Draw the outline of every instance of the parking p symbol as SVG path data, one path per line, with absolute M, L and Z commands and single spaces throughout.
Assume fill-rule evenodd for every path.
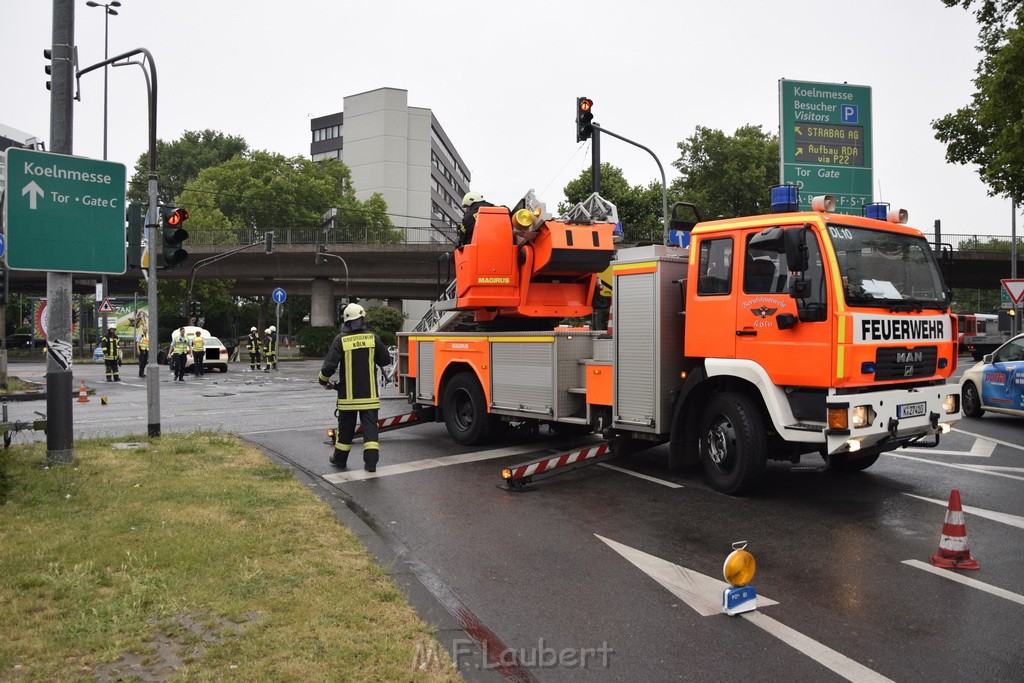
M 858 105 L 842 105 L 841 110 L 842 123 L 858 123 Z

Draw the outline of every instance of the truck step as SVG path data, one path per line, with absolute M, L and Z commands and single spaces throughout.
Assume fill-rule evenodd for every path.
M 580 387 L 571 387 L 565 390 L 569 393 L 574 394 L 586 395 L 586 388 Z
M 786 425 L 784 429 L 789 429 L 801 431 L 816 432 L 824 432 L 825 426 L 821 424 L 809 423 L 793 423 L 795 424 Z
M 589 424 L 588 418 L 582 417 L 565 417 L 559 419 L 558 422 L 562 423 L 584 425 Z

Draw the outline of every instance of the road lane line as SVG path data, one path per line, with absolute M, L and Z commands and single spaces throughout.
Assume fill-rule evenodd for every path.
M 986 438 L 978 437 L 969 451 L 942 450 L 930 448 L 901 448 L 901 452 L 927 453 L 945 455 L 979 457 L 991 457 L 997 444 L 996 442 Z
M 1024 446 L 1019 444 L 1001 440 L 966 431 L 955 427 L 952 431 L 956 432 L 977 438 L 986 440 L 997 444 L 1024 451 Z
M 989 475 L 1024 481 L 1024 477 L 1018 476 L 996 471 L 991 471 L 978 468 L 972 465 L 964 465 L 908 456 L 889 452 L 887 455 L 891 457 L 898 458 L 934 465 L 964 470 L 976 473 Z
M 738 615 L 750 622 L 849 681 L 859 682 L 880 681 L 890 681 L 892 680 L 822 644 L 762 613 L 754 611 Z
M 635 477 L 662 485 L 671 488 L 683 488 L 683 486 L 679 484 L 633 471 L 607 463 L 597 463 L 599 466 L 626 474 Z
M 985 583 L 962 575 L 947 569 L 938 568 L 918 560 L 904 560 L 902 563 L 934 574 L 1005 599 L 1024 606 L 1024 596 Z
M 702 616 L 723 616 L 722 604 L 719 599 L 727 583 L 599 535 L 593 534 L 599 539 Z M 740 613 L 741 617 L 848 680 L 858 682 L 891 681 L 885 677 L 838 652 L 759 612 Z M 759 607 L 778 604 L 760 593 L 757 597 Z
M 336 484 L 354 481 L 365 480 L 447 466 L 493 459 L 514 455 L 520 455 L 551 450 L 549 446 L 538 444 L 529 444 L 517 446 L 456 455 L 425 459 L 412 462 L 378 467 L 376 472 L 368 472 L 364 470 L 345 471 L 322 476 L 326 481 Z
M 993 511 L 970 506 L 962 506 L 962 510 L 970 515 L 985 518 L 1019 528 L 1024 529 L 1024 517 L 1010 514 Z M 928 498 L 908 493 L 904 493 L 904 495 L 947 507 L 949 501 Z

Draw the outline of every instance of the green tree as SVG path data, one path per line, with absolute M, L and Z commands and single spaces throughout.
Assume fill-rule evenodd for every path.
M 674 197 L 696 204 L 704 219 L 759 214 L 766 213 L 770 207 L 770 187 L 779 183 L 779 147 L 777 135 L 762 130 L 760 126 L 747 125 L 737 129 L 732 137 L 719 130 L 698 126 L 694 135 L 677 144 L 681 156 L 672 164 L 682 175 L 671 184 L 670 203 Z
M 975 7 L 975 15 L 980 25 L 978 50 L 983 55 L 976 69 L 975 88 L 970 103 L 954 112 L 932 122 L 936 138 L 947 145 L 946 158 L 952 163 L 976 165 L 980 177 L 989 188 L 989 195 L 1004 195 L 1024 203 L 1024 109 L 1020 106 L 1024 99 L 1024 38 L 1020 26 L 1024 11 L 1022 0 L 941 0 L 947 6 Z
M 396 334 L 402 327 L 407 315 L 400 310 L 389 306 L 374 306 L 366 310 L 366 320 L 368 328 L 377 333 L 385 344 L 392 345 L 396 343 Z
M 190 181 L 175 201 L 190 210 L 189 231 L 201 243 L 235 243 L 261 239 L 265 231 L 296 227 L 322 228 L 322 214 L 331 208 L 339 208 L 336 240 L 393 243 L 401 241 L 401 234 L 392 228 L 384 199 L 378 193 L 363 203 L 356 198 L 347 167 L 338 160 L 315 162 L 299 157 L 287 157 L 262 150 L 239 155 L 219 165 L 203 169 L 195 180 Z
M 621 169 L 606 162 L 601 164 L 601 196 L 616 205 L 619 219 L 623 226 L 624 234 L 624 241 L 631 243 L 643 241 L 661 241 L 663 228 L 662 209 L 662 190 L 660 182 L 653 181 L 646 186 L 631 186 L 624 176 Z M 566 185 L 563 190 L 566 200 L 557 207 L 560 214 L 564 214 L 578 203 L 584 200 L 592 194 L 591 170 L 586 170 Z
M 158 201 L 162 204 L 171 204 L 187 183 L 196 178 L 203 169 L 220 164 L 248 150 L 248 145 L 242 137 L 226 135 L 220 132 L 207 129 L 202 131 L 186 131 L 179 139 L 172 142 L 157 140 Z M 129 200 L 148 205 L 149 151 L 142 153 L 135 166 L 128 193 Z

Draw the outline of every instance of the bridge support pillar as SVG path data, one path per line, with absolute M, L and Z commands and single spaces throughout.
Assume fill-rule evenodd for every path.
M 317 277 L 312 280 L 311 287 L 311 300 L 310 325 L 315 326 L 330 327 L 335 325 L 335 307 L 334 284 L 331 279 L 324 277 Z

